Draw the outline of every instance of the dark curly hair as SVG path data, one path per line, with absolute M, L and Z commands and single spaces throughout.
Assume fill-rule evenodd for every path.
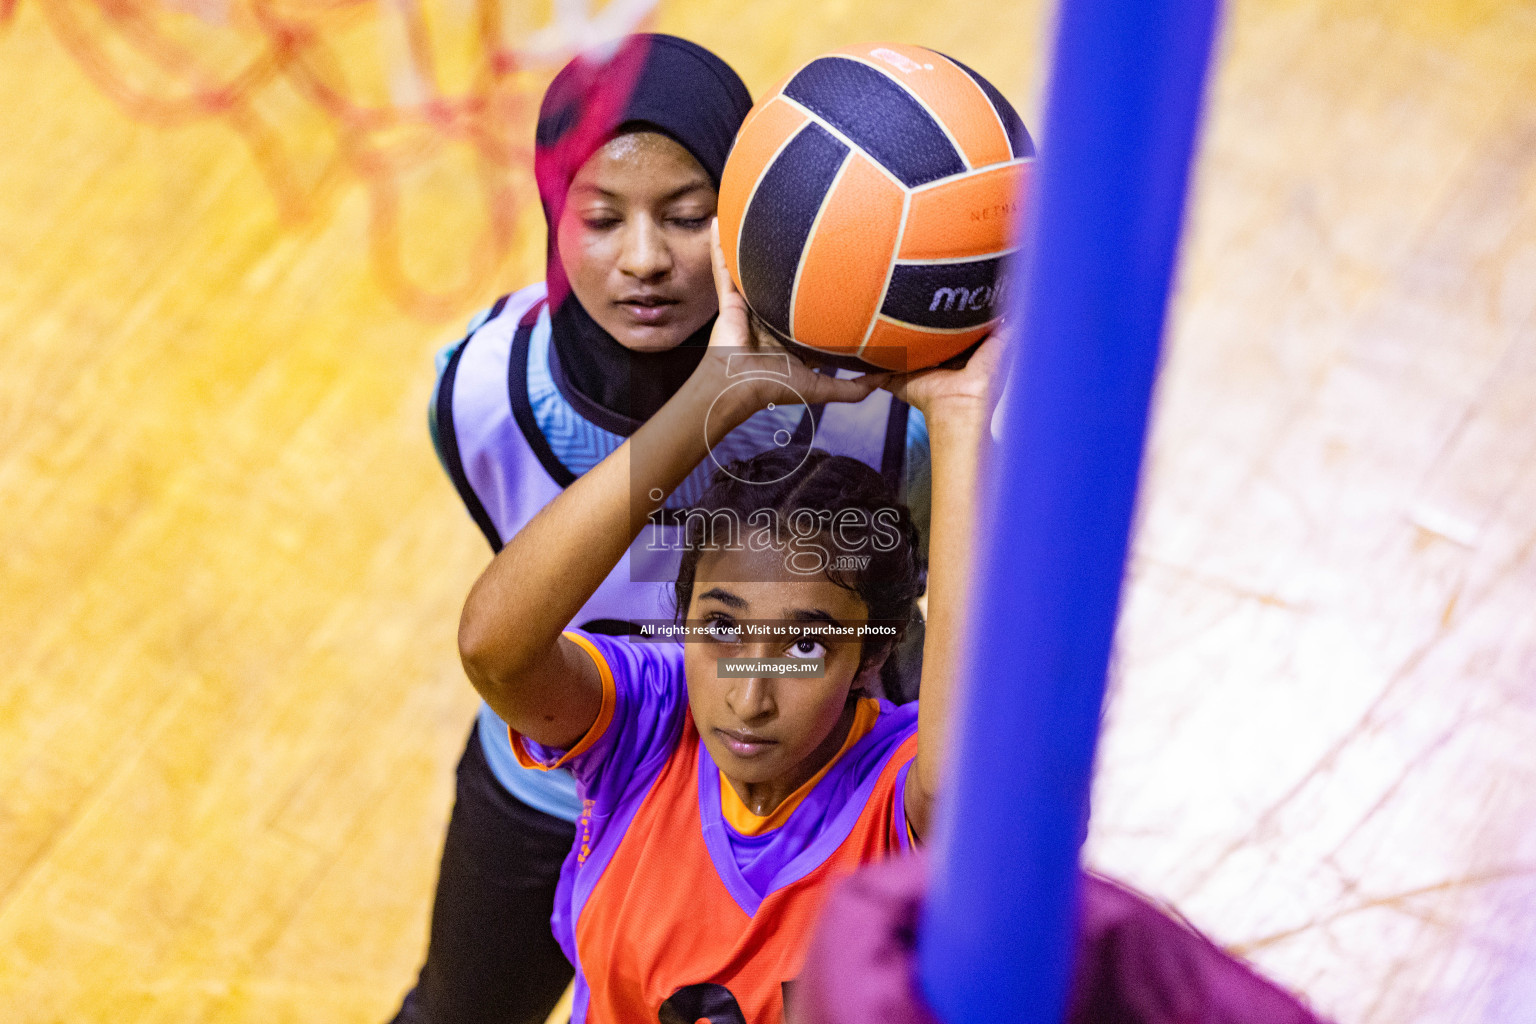
M 791 445 L 732 462 L 716 473 L 698 504 L 686 515 L 683 553 L 673 591 L 677 619 L 687 616 L 700 556 L 718 546 L 720 526 L 752 522 L 758 512 L 776 527 L 776 542 L 792 545 L 826 535 L 841 512 L 859 512 L 840 521 L 871 524 L 879 512 L 888 546 L 872 543 L 858 549 L 870 557 L 862 567 L 852 571 L 828 565 L 823 575 L 835 584 L 855 592 L 864 601 L 869 619 L 897 623 L 897 634 L 890 638 L 865 638 L 861 652 L 861 669 L 889 653 L 901 640 L 916 614 L 916 600 L 925 590 L 926 572 L 917 529 L 908 508 L 896 499 L 879 473 L 862 461 L 813 448 Z M 814 516 L 812 530 L 803 530 L 807 515 Z M 799 513 L 802 529 L 795 530 L 792 521 Z

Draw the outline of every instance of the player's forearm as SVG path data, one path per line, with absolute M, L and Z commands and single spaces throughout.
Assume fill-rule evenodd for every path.
M 470 590 L 461 618 L 458 644 L 468 677 L 496 710 L 537 718 L 547 705 L 567 700 L 569 695 L 558 692 L 568 676 L 558 648 L 560 634 L 615 567 L 648 518 L 702 460 L 717 437 L 706 438 L 706 414 L 718 390 L 708 381 L 691 381 L 619 449 L 573 483 L 511 539 Z M 710 428 L 720 435 L 745 416 L 716 414 L 708 418 Z
M 916 791 L 907 808 L 917 835 L 926 837 L 934 798 L 939 787 L 948 740 L 950 708 L 961 661 L 974 546 L 976 505 L 981 447 L 986 435 L 986 410 L 982 403 L 962 402 L 928 414 L 932 455 L 932 531 L 930 535 L 927 616 L 922 667 L 918 749 L 914 772 Z

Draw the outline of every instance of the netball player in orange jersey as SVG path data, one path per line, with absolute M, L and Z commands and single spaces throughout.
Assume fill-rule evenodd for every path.
M 778 1021 L 786 987 L 800 970 L 811 925 L 831 882 L 857 867 L 900 850 L 929 831 L 968 558 L 977 466 L 999 343 L 986 343 L 962 370 L 929 370 L 893 385 L 928 418 L 933 458 L 931 568 L 922 701 L 898 707 L 869 696 L 891 640 L 851 635 L 862 623 L 904 621 L 923 584 L 915 530 L 876 472 L 855 460 L 821 453 L 773 452 L 727 466 L 697 507 L 746 526 L 725 544 L 692 529 L 676 587 L 680 618 L 704 626 L 702 638 L 682 645 L 633 642 L 566 628 L 663 503 L 734 426 L 796 393 L 809 403 L 861 401 L 881 380 L 822 377 L 789 359 L 790 379 L 733 377 L 732 353 L 776 351 L 750 330 L 745 305 L 730 283 L 715 243 L 715 275 L 721 310 L 705 357 L 677 393 L 623 445 L 560 494 L 499 553 L 471 591 L 461 620 L 460 647 L 467 673 L 491 707 L 510 725 L 516 754 L 527 765 L 572 770 L 583 802 L 575 846 L 565 863 L 554 916 L 555 934 L 578 970 L 574 1021 Z M 814 658 L 822 670 L 817 678 L 721 675 L 720 657 Z M 864 552 L 867 561 L 816 562 L 817 553 Z M 772 621 L 780 630 L 762 637 L 749 620 Z
M 703 356 L 717 308 L 710 263 L 710 223 L 725 157 L 752 102 L 745 87 L 724 60 L 693 43 L 667 35 L 627 36 L 616 48 L 576 58 L 555 77 L 539 108 L 534 168 L 550 234 L 545 279 L 501 298 L 442 356 L 431 421 L 435 446 L 467 509 L 495 552 L 565 487 L 614 451 L 683 384 Z M 569 773 L 531 771 L 518 766 L 505 724 L 483 705 L 460 764 L 433 909 L 427 959 L 394 1024 L 542 1024 L 571 977 L 571 967 L 549 928 L 556 888 L 582 806 Z M 920 417 L 882 390 L 861 404 L 829 406 L 814 418 L 798 406 L 761 413 L 715 449 L 721 459 L 735 458 L 774 446 L 776 435 L 814 440 L 816 447 L 861 458 L 884 475 L 926 522 L 927 437 Z M 640 571 L 624 559 L 570 622 L 593 631 L 630 632 L 633 622 L 671 614 L 665 595 L 679 559 L 674 549 Z M 887 663 L 882 677 L 899 694 L 916 688 L 915 635 Z M 669 500 L 669 512 L 688 507 L 708 484 L 708 466 Z

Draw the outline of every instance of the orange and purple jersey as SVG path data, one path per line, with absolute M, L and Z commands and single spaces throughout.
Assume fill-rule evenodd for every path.
M 916 751 L 917 707 L 861 698 L 848 739 L 831 763 L 765 818 L 747 810 L 702 743 L 689 713 L 680 647 L 571 632 L 565 634 L 591 654 L 603 680 L 602 710 L 588 733 L 569 752 L 550 749 L 513 734 L 514 750 L 525 765 L 572 769 L 583 803 L 575 844 L 563 867 L 552 924 L 557 938 L 577 970 L 573 1024 L 778 1022 L 782 1017 L 785 988 L 800 972 L 809 936 L 831 883 L 862 865 L 909 848 L 902 792 Z

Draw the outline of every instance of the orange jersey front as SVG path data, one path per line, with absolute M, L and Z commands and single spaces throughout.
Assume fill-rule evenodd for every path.
M 916 747 L 916 708 L 866 700 L 851 740 L 825 772 L 792 797 L 792 811 L 774 816 L 759 834 L 742 834 L 721 802 L 736 803 L 689 716 L 679 649 L 569 633 L 594 655 L 605 681 L 603 711 L 589 734 L 568 753 L 550 751 L 514 736 L 519 754 L 531 763 L 570 766 L 585 800 L 575 846 L 564 867 L 553 922 L 556 934 L 578 970 L 573 1024 L 778 1022 L 782 1019 L 785 987 L 799 973 L 812 927 L 831 884 L 857 867 L 907 848 L 902 790 Z

